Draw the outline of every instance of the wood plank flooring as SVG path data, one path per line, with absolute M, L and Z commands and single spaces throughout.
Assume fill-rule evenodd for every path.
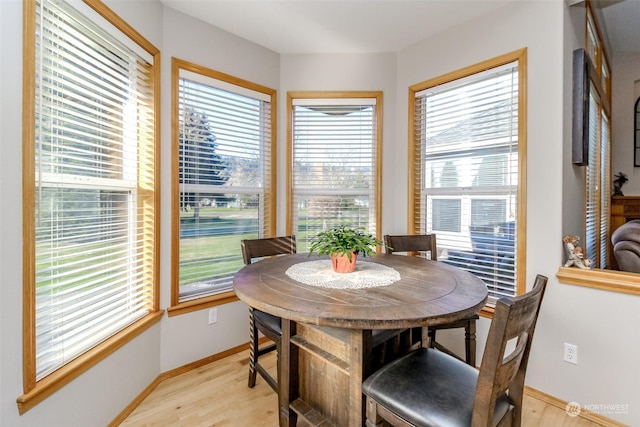
M 226 426 L 241 427 L 278 427 L 277 396 L 259 375 L 257 385 L 253 389 L 247 388 L 248 362 L 248 351 L 244 351 L 161 382 L 151 393 L 119 426 L 126 427 L 163 427 L 167 426 L 192 427 Z M 579 417 L 570 417 L 561 409 L 529 396 L 525 396 L 523 427 L 595 427 L 601 425 Z M 275 373 L 275 354 L 265 356 L 263 364 Z M 304 427 L 301 421 L 298 426 Z

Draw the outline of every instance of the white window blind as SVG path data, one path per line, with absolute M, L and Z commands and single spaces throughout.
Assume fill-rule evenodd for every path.
M 515 294 L 516 286 L 517 209 L 519 173 L 518 136 L 518 61 L 416 92 L 414 103 L 414 166 L 415 186 L 414 229 L 421 233 L 435 233 L 437 237 L 438 259 L 470 271 L 484 280 L 488 287 L 492 298 Z
M 592 268 L 607 268 L 607 255 L 610 243 L 609 238 L 610 193 L 609 184 L 610 168 L 609 147 L 610 143 L 609 130 L 609 121 L 602 107 L 602 102 L 593 84 L 591 84 L 589 100 L 589 162 L 586 168 L 586 203 L 585 226 L 585 256 L 592 261 Z
M 179 303 L 230 290 L 234 273 L 244 265 L 240 247 L 240 240 L 269 236 L 272 216 L 271 148 L 272 140 L 271 117 L 272 93 L 266 93 L 189 71 L 180 68 L 178 109 L 179 123 L 178 135 L 179 153 L 178 179 L 179 185 L 178 203 L 175 208 L 179 217 Z
M 341 225 L 363 228 L 375 235 L 377 231 L 377 212 L 378 208 L 377 191 L 379 174 L 377 168 L 377 98 L 329 98 L 307 99 L 292 99 L 292 228 L 297 237 L 299 251 L 307 250 L 311 238 L 321 231 Z
M 152 288 L 154 241 L 154 156 L 153 65 L 65 3 L 45 1 L 37 1 L 35 160 L 35 286 L 36 380 L 42 378 L 152 311 L 154 297 Z
M 586 171 L 586 190 L 585 239 L 584 243 L 585 247 L 586 257 L 595 262 L 594 267 L 599 267 L 597 263 L 600 243 L 599 234 L 599 224 L 601 189 L 600 182 L 600 168 L 601 170 L 599 147 L 599 139 L 601 122 L 599 116 L 599 98 L 592 83 L 591 87 L 589 101 L 589 151 L 588 156 L 589 162 Z

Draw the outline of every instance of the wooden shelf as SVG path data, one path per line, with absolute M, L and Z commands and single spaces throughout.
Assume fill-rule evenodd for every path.
M 298 398 L 290 404 L 290 408 L 303 419 L 312 426 L 317 427 L 334 427 L 334 424 L 328 420 L 318 411 L 313 408 L 309 405 L 302 399 Z
M 330 365 L 335 367 L 345 374 L 349 375 L 349 367 L 348 363 L 328 351 L 324 350 L 318 346 L 299 336 L 291 336 L 291 342 L 308 353 L 321 358 Z

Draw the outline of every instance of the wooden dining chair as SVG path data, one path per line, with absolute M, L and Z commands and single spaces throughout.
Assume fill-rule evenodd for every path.
M 282 332 L 280 318 L 256 309 L 249 307 L 250 339 L 250 353 L 248 385 L 251 389 L 255 386 L 257 373 L 261 375 L 274 391 L 278 392 L 277 379 L 272 377 L 259 361 L 259 357 L 276 349 L 278 377 L 280 370 L 280 351 Z M 296 253 L 296 239 L 295 235 L 255 239 L 246 239 L 241 241 L 241 247 L 245 265 L 251 264 L 254 259 Z M 259 331 L 274 343 L 261 347 L 259 346 Z
M 418 235 L 385 235 L 384 240 L 387 253 L 396 253 L 401 252 L 410 255 L 417 255 L 428 253 L 429 258 L 435 262 L 437 259 L 437 243 L 436 234 L 422 234 Z M 439 330 L 464 328 L 465 334 L 465 361 L 472 366 L 476 366 L 476 321 L 480 317 L 476 314 L 467 318 L 440 325 L 429 326 L 426 330 L 428 337 L 430 347 L 438 349 L 456 357 L 458 356 L 436 340 L 436 332 Z M 419 328 L 413 330 L 413 335 L 419 334 L 424 335 Z M 412 343 L 417 340 L 411 338 Z
M 497 301 L 479 371 L 456 358 L 432 348 L 420 348 L 378 370 L 363 382 L 363 392 L 366 396 L 366 410 L 367 426 L 383 426 L 383 420 L 394 426 L 461 426 L 521 426 L 524 383 L 533 336 L 548 278 L 538 274 L 531 292 L 512 298 L 503 297 Z

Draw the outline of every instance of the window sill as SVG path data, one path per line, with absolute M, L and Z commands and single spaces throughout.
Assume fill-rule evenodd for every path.
M 69 363 L 37 382 L 34 388 L 25 393 L 17 399 L 18 410 L 21 415 L 89 369 L 136 337 L 156 323 L 162 318 L 163 312 L 162 310 L 150 314 L 108 339 L 98 345 Z
M 591 270 L 583 270 L 578 268 L 566 267 L 560 267 L 556 275 L 561 283 L 598 289 L 612 292 L 625 293 L 635 295 L 640 295 L 640 274 L 608 270 L 595 269 Z
M 492 319 L 494 314 L 495 309 L 494 306 L 486 305 L 484 306 L 482 310 L 478 313 L 480 317 L 484 317 L 490 319 Z
M 237 301 L 239 300 L 233 291 L 229 291 L 221 293 L 180 303 L 167 309 L 168 315 L 170 317 L 204 309 Z

